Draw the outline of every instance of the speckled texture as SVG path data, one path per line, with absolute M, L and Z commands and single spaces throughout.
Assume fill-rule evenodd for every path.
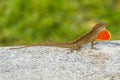
M 1 47 L 0 50 L 0 80 L 120 80 L 120 41 L 113 41 L 109 42 L 100 42 L 96 44 L 97 50 L 90 49 L 90 44 L 87 45 L 83 47 L 82 48 L 80 51 L 75 51 L 71 53 L 70 54 L 68 49 L 57 48 L 55 47 L 44 47 L 40 46 L 24 48 L 20 49 L 16 49 L 10 50 L 9 48 L 11 47 Z M 103 57 L 109 57 L 109 60 L 107 60 Z

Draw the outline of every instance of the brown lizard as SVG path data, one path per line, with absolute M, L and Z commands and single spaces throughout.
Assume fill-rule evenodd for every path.
M 59 47 L 68 48 L 72 51 L 75 50 L 79 50 L 81 46 L 82 46 L 86 44 L 91 43 L 91 48 L 94 48 L 94 43 L 93 43 L 96 39 L 97 37 L 100 33 L 101 32 L 105 30 L 107 25 L 107 23 L 101 22 L 103 23 L 99 23 L 94 26 L 91 31 L 90 31 L 84 35 L 75 40 L 71 42 L 59 43 L 42 43 L 33 45 L 29 45 L 17 48 L 10 48 L 13 49 L 17 49 L 29 47 L 34 46 L 52 46 Z

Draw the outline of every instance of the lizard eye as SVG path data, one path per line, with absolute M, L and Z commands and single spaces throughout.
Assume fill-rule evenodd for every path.
M 93 31 L 89 32 L 92 33 L 93 33 Z

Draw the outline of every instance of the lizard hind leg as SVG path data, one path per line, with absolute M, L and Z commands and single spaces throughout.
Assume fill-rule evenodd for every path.
M 74 51 L 79 51 L 81 46 L 77 45 L 72 46 L 70 48 L 70 52 L 68 53 L 72 53 Z

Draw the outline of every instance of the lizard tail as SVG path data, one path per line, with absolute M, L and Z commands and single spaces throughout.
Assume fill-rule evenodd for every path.
M 47 46 L 60 47 L 68 48 L 70 46 L 67 46 L 71 44 L 69 42 L 59 43 L 54 43 L 56 42 L 52 43 L 54 42 L 48 43 L 47 42 L 45 43 L 36 44 L 30 45 L 26 45 L 21 47 L 13 48 L 9 48 L 12 49 L 19 49 L 28 47 L 37 46 Z

